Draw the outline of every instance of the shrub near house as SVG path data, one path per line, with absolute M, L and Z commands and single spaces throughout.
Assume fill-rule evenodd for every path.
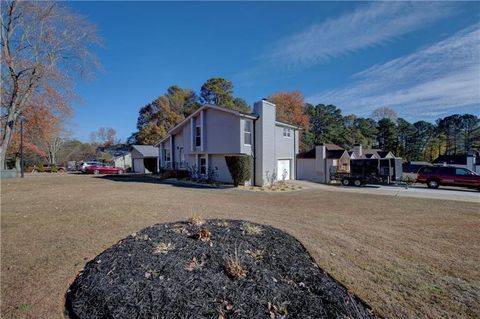
M 237 187 L 241 184 L 243 184 L 251 178 L 252 157 L 248 155 L 234 155 L 230 156 L 226 156 L 225 159 L 227 166 L 232 178 L 235 187 Z

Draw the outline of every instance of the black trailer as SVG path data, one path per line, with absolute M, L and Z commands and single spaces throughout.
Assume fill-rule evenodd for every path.
M 338 174 L 335 179 L 339 179 L 344 186 L 361 186 L 365 184 L 391 184 L 400 181 L 402 177 L 402 162 L 401 158 L 387 158 L 383 159 L 354 159 L 350 161 L 350 172 L 345 174 Z

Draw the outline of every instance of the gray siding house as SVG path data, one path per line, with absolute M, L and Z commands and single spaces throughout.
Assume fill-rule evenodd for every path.
M 136 173 L 143 173 L 141 174 L 149 173 L 153 173 L 157 171 L 158 163 L 158 156 L 159 152 L 157 147 L 150 145 L 132 145 L 131 151 L 132 171 Z
M 186 169 L 196 167 L 200 173 L 206 175 L 209 169 L 214 171 L 218 181 L 230 183 L 232 180 L 225 161 L 225 156 L 243 154 L 253 156 L 253 162 L 251 184 L 262 186 L 268 183 L 266 175 L 277 174 L 277 179 L 296 179 L 296 155 L 298 151 L 299 137 L 298 126 L 276 121 L 276 106 L 268 101 L 263 100 L 255 103 L 253 113 L 245 113 L 210 104 L 204 105 L 169 131 L 168 136 L 159 143 L 159 166 L 168 169 Z

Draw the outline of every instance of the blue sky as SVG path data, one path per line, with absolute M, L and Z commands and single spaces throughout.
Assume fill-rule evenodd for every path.
M 361 116 L 369 116 L 373 109 L 382 106 L 393 107 L 401 117 L 411 121 L 424 120 L 431 121 L 452 113 L 465 113 L 480 114 L 480 2 L 396 2 L 390 3 L 346 2 L 119 2 L 70 2 L 69 7 L 96 25 L 104 43 L 103 47 L 95 50 L 104 68 L 93 81 L 77 83 L 76 89 L 82 100 L 74 104 L 75 111 L 71 127 L 75 137 L 87 142 L 90 133 L 101 127 L 114 127 L 122 141 L 134 132 L 139 108 L 164 93 L 169 86 L 174 84 L 197 91 L 209 77 L 223 77 L 232 81 L 235 87 L 235 95 L 244 98 L 249 104 L 280 90 L 300 90 L 308 102 L 334 104 L 341 108 L 344 114 L 354 113 Z

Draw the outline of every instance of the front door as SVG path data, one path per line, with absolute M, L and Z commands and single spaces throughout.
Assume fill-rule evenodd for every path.
M 280 180 L 289 180 L 290 178 L 290 160 L 278 160 L 277 165 L 277 179 Z

